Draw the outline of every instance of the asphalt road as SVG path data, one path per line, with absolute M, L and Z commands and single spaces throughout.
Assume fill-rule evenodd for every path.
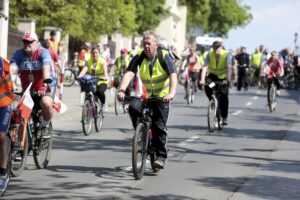
M 186 105 L 182 86 L 178 87 L 177 95 L 173 102 L 168 123 L 169 138 L 168 143 L 169 153 L 165 169 L 156 174 L 151 173 L 149 166 L 143 179 L 138 181 L 134 179 L 131 170 L 131 143 L 133 132 L 130 120 L 127 114 L 116 116 L 113 111 L 112 94 L 107 90 L 107 97 L 109 108 L 105 116 L 103 128 L 99 134 L 94 132 L 89 136 L 83 136 L 80 120 L 81 116 L 81 107 L 79 101 L 79 89 L 76 85 L 70 88 L 65 88 L 64 101 L 68 107 L 68 111 L 61 115 L 56 115 L 53 121 L 54 131 L 54 145 L 48 169 L 38 170 L 35 166 L 31 155 L 28 160 L 25 171 L 18 177 L 12 178 L 7 192 L 4 199 L 88 199 L 137 199 L 200 200 L 204 199 L 211 200 L 278 199 L 300 199 L 300 158 L 299 115 L 300 91 L 283 91 L 278 100 L 278 107 L 274 113 L 270 113 L 266 106 L 266 91 L 254 89 L 240 93 L 231 88 L 230 94 L 229 125 L 222 130 L 212 133 L 208 133 L 206 116 L 208 101 L 203 92 L 198 92 L 195 103 L 191 105 Z

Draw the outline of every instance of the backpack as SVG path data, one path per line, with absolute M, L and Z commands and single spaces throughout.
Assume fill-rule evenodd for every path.
M 167 68 L 167 64 L 164 58 L 162 50 L 166 50 L 164 48 L 160 47 L 158 47 L 157 52 L 157 54 L 158 60 L 160 64 L 165 71 L 168 71 L 166 70 Z M 138 66 L 140 66 L 145 58 L 146 58 L 146 55 L 144 51 L 143 50 L 139 57 L 137 63 Z

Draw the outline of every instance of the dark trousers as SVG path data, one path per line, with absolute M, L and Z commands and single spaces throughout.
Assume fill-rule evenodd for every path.
M 220 94 L 218 99 L 219 105 L 221 112 L 221 117 L 223 118 L 227 118 L 228 114 L 229 100 L 228 96 L 229 92 L 229 84 L 225 84 L 227 85 L 221 85 L 220 88 Z M 209 101 L 212 97 L 212 90 L 209 86 L 205 85 L 205 90 L 206 94 L 209 99 Z M 219 79 L 216 75 L 210 74 L 209 73 L 208 78 L 212 81 L 221 81 L 225 79 Z
M 245 67 L 238 67 L 238 77 L 237 86 L 237 90 L 240 91 L 243 86 L 245 88 L 243 89 L 248 89 L 248 83 L 247 72 Z
M 267 79 L 268 91 L 268 95 L 269 97 L 269 93 L 272 81 L 274 81 L 274 82 L 276 86 L 277 90 L 280 90 L 281 86 L 280 88 L 280 84 L 279 81 L 277 77 L 271 77 L 273 78 L 269 78 Z
M 100 100 L 102 104 L 105 104 L 106 100 L 105 92 L 107 88 L 107 84 L 106 83 L 102 83 L 99 85 L 97 85 L 96 93 L 95 93 Z
M 153 114 L 151 127 L 152 133 L 152 143 L 155 149 L 156 153 L 156 155 L 159 159 L 164 161 L 167 157 L 167 150 L 166 146 L 167 142 L 167 133 L 166 124 L 168 119 L 169 111 L 169 103 L 163 102 L 159 102 L 161 103 L 155 103 L 155 105 L 150 105 L 153 110 Z M 135 128 L 137 124 L 138 118 L 142 117 L 143 102 L 139 99 L 136 98 L 131 101 L 129 105 L 129 114 L 131 118 L 133 126 Z

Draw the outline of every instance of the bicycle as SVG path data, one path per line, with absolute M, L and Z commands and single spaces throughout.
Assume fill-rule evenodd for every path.
M 65 69 L 64 76 L 64 86 L 69 87 L 71 87 L 75 83 L 77 75 L 79 74 L 79 68 L 78 66 L 72 67 L 74 66 L 69 66 L 69 67 Z
M 219 131 L 223 129 L 223 124 L 221 121 L 221 111 L 220 111 L 218 99 L 220 99 L 221 92 L 220 89 L 222 83 L 220 82 L 215 82 L 211 81 L 213 82 L 207 83 L 207 86 L 212 89 L 212 95 L 210 100 L 209 101 L 208 112 L 207 114 L 208 128 L 210 132 L 214 132 L 216 128 L 217 126 Z
M 152 118 L 153 112 L 151 106 L 152 105 L 156 103 L 162 102 L 162 98 L 156 97 L 151 97 L 144 101 L 143 103 L 142 116 L 138 121 L 135 131 L 133 139 L 132 148 L 132 168 L 134 177 L 136 180 L 140 180 L 143 177 L 146 165 L 146 161 L 148 154 L 150 158 L 151 167 L 154 173 L 158 172 L 159 170 L 160 169 L 154 166 L 155 156 L 156 158 L 155 150 L 152 144 L 152 132 L 150 128 L 152 122 Z
M 276 103 L 277 105 L 276 101 L 277 95 L 277 88 L 274 82 L 274 78 L 273 76 L 272 81 L 268 90 L 268 97 L 267 95 L 268 101 L 268 105 L 270 112 L 274 112 L 276 108 Z
M 87 75 L 80 79 L 80 83 L 83 90 L 84 92 L 85 90 L 86 95 L 82 111 L 82 120 L 81 120 L 83 131 L 86 136 L 90 135 L 92 126 L 92 118 L 94 118 L 94 121 L 96 132 L 100 132 L 102 128 L 104 115 L 103 114 L 102 105 L 100 101 L 96 95 L 94 95 L 95 90 L 96 92 L 96 88 L 95 86 L 99 79 L 97 79 L 91 76 Z
M 187 104 L 190 104 L 194 102 L 195 101 L 195 97 L 196 87 L 197 87 L 195 82 L 191 80 L 193 79 L 189 76 L 188 76 L 186 81 L 187 95 L 186 94 L 187 100 Z
M 114 98 L 114 102 L 115 114 L 118 115 L 122 113 L 124 113 L 125 114 L 127 110 L 126 105 L 129 103 L 125 100 L 126 101 L 119 101 L 117 97 L 117 91 Z M 115 77 L 114 80 L 114 87 L 117 89 L 122 79 L 123 75 L 120 75 L 120 77 Z

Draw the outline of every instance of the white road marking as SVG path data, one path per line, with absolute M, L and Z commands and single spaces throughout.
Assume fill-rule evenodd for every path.
M 258 96 L 254 96 L 253 99 L 256 100 L 258 99 Z
M 252 102 L 248 102 L 247 101 L 246 106 L 248 106 L 252 105 Z
M 196 135 L 194 136 L 193 136 L 186 140 L 178 144 L 178 145 L 183 146 L 196 140 L 200 138 L 200 135 Z
M 243 112 L 240 110 L 238 110 L 233 113 L 231 114 L 234 115 L 238 115 Z

